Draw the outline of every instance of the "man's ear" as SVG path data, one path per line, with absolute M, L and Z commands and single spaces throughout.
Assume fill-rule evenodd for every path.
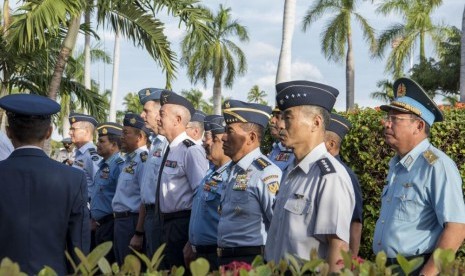
M 45 136 L 45 140 L 49 139 L 51 136 L 53 132 L 53 126 L 50 125 L 47 131 Z

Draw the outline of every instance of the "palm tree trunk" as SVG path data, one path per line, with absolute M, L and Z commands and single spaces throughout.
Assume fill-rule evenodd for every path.
M 75 45 L 80 25 L 80 15 L 71 19 L 65 39 L 63 41 L 61 49 L 56 62 L 54 72 L 50 84 L 48 93 L 48 97 L 54 100 L 56 100 L 59 90 L 62 76 L 69 57 L 70 56 Z
M 112 89 L 110 101 L 110 112 L 109 119 L 112 123 L 116 121 L 116 100 L 118 92 L 119 73 L 120 53 L 120 31 L 119 27 L 117 27 L 115 35 L 114 53 L 113 62 L 113 68 L 112 85 Z
M 286 0 L 284 6 L 283 24 L 282 41 L 281 47 L 276 78 L 276 84 L 279 83 L 291 80 L 291 63 L 292 53 L 291 55 L 292 47 L 292 43 L 295 24 L 295 18 L 296 0 Z
M 215 76 L 213 90 L 213 108 L 214 114 L 219 115 L 221 115 L 221 77 L 219 76 Z
M 426 32 L 422 31 L 420 33 L 420 61 L 422 61 L 426 59 L 425 50 L 425 33 Z
M 348 111 L 354 108 L 354 81 L 355 69 L 352 45 L 352 39 L 350 26 L 348 26 L 349 30 L 348 29 L 347 45 L 346 70 L 346 110 Z
M 90 90 L 91 88 L 91 56 L 90 52 L 91 50 L 90 43 L 91 37 L 90 39 L 90 34 L 86 33 L 85 36 L 85 44 L 84 53 L 85 57 L 84 72 L 84 84 L 85 88 Z M 90 27 L 90 17 L 91 13 L 89 8 L 85 14 L 85 24 Z
M 465 102 L 465 5 L 464 8 L 462 20 L 462 26 L 461 45 L 461 57 L 460 76 L 460 100 L 461 102 Z
M 10 17 L 10 13 L 9 0 L 5 0 L 4 2 L 3 9 L 3 33 L 1 34 L 4 38 L 7 36 L 11 18 Z M 0 98 L 6 95 L 7 95 L 8 89 L 8 85 L 10 77 L 8 67 L 7 67 L 2 70 L 2 77 L 0 93 Z

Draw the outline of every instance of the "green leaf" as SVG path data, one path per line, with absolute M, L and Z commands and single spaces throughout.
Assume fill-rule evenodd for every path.
M 106 258 L 101 258 L 98 262 L 98 267 L 103 274 L 107 275 L 112 274 L 112 270 L 111 266 Z
M 162 255 L 164 250 L 166 246 L 166 243 L 163 243 L 156 251 L 152 257 L 151 262 L 151 268 L 155 270 L 157 270 L 160 264 L 163 259 L 163 257 Z
M 376 264 L 378 268 L 384 269 L 386 264 L 387 258 L 387 256 L 385 252 L 383 250 L 376 255 Z
M 206 259 L 202 258 L 198 258 L 190 263 L 190 268 L 192 275 L 193 276 L 203 276 L 207 275 L 210 269 L 210 265 L 208 261 Z

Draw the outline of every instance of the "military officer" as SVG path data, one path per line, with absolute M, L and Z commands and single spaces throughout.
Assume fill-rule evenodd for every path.
M 412 275 L 437 275 L 438 271 L 434 265 L 432 254 L 436 248 L 447 248 L 456 251 L 463 242 L 465 233 L 465 209 L 463 197 L 462 180 L 456 165 L 449 157 L 430 143 L 428 139 L 430 128 L 434 122 L 444 121 L 443 115 L 436 105 L 427 95 L 421 86 L 409 78 L 400 78 L 394 82 L 393 88 L 395 99 L 388 105 L 384 105 L 380 108 L 388 113 L 384 121 L 384 132 L 386 142 L 395 150 L 396 154 L 391 160 L 385 186 L 382 191 L 380 216 L 376 224 L 373 242 L 373 249 L 375 253 L 383 251 L 387 254 L 389 264 L 396 263 L 396 255 L 400 254 L 408 258 L 423 257 L 424 263 Z
M 189 227 L 189 241 L 193 252 L 199 257 L 206 258 L 209 262 L 212 270 L 218 270 L 217 257 L 217 231 L 219 219 L 218 209 L 220 204 L 223 183 L 228 179 L 228 169 L 231 159 L 224 154 L 222 137 L 225 131 L 225 122 L 222 116 L 218 115 L 209 121 L 209 130 L 212 134 L 213 140 L 212 144 L 208 148 L 214 167 L 210 169 L 198 188 L 195 190 Z
M 61 141 L 63 145 L 63 149 L 61 147 L 55 155 L 53 159 L 57 161 L 68 165 L 72 165 L 74 158 L 73 144 L 72 143 L 71 138 L 67 137 L 69 138 L 65 138 Z
M 206 115 L 205 113 L 199 110 L 195 110 L 195 112 L 192 116 L 191 119 L 186 128 L 186 132 L 189 137 L 193 139 L 196 144 L 201 145 L 202 145 L 202 142 L 204 134 L 204 123 Z
M 139 97 L 140 101 L 143 106 L 143 111 L 141 115 L 145 122 L 145 126 L 151 130 L 152 142 L 141 185 L 141 207 L 139 212 L 139 216 L 144 218 L 145 242 L 146 246 L 145 251 L 148 257 L 152 257 L 155 252 L 161 244 L 162 226 L 159 214 L 159 210 L 155 210 L 157 205 L 155 204 L 156 198 L 156 186 L 164 153 L 168 145 L 167 139 L 158 133 L 157 119 L 159 118 L 159 111 L 161 107 L 160 102 L 160 97 L 163 89 L 153 88 L 147 88 L 139 91 Z
M 326 131 L 325 138 L 325 144 L 328 152 L 336 158 L 344 167 L 347 171 L 351 179 L 351 182 L 353 186 L 355 198 L 355 205 L 350 228 L 350 236 L 349 247 L 351 252 L 354 256 L 358 256 L 359 249 L 362 230 L 363 204 L 362 193 L 358 179 L 354 172 L 342 161 L 340 155 L 339 156 L 341 144 L 345 136 L 349 131 L 351 127 L 351 123 L 347 119 L 340 115 L 331 113 L 330 123 Z
M 126 153 L 124 162 L 122 166 L 122 170 L 119 176 L 115 194 L 112 202 L 112 206 L 114 218 L 114 250 L 116 259 L 119 264 L 123 263 L 125 256 L 131 253 L 130 246 L 137 250 L 143 250 L 143 238 L 144 234 L 143 223 L 143 218 L 139 218 L 139 212 L 141 201 L 140 189 L 145 166 L 148 156 L 147 141 L 150 131 L 145 126 L 143 119 L 137 114 L 127 113 L 124 118 L 121 140 L 122 151 Z
M 91 199 L 94 181 L 94 177 L 99 168 L 98 165 L 101 159 L 101 158 L 97 153 L 95 146 L 93 143 L 93 135 L 95 127 L 97 124 L 97 120 L 93 117 L 88 115 L 72 112 L 69 117 L 69 121 L 71 125 L 69 132 L 69 134 L 73 143 L 76 147 L 74 155 L 75 159 L 72 165 L 74 167 L 84 171 L 87 180 L 89 199 Z
M 90 205 L 91 217 L 96 225 L 95 238 L 96 246 L 107 241 L 113 241 L 114 231 L 113 211 L 111 205 L 116 189 L 118 178 L 124 162 L 119 153 L 121 145 L 122 126 L 118 124 L 110 122 L 106 122 L 97 126 L 98 139 L 97 146 L 97 152 L 102 158 L 99 164 L 99 169 L 95 177 L 94 184 L 94 188 Z M 112 250 L 105 258 L 112 264 L 115 260 Z
M 289 165 L 293 163 L 295 157 L 291 148 L 285 147 L 280 140 L 280 133 L 279 124 L 282 120 L 281 112 L 278 107 L 275 107 L 272 112 L 272 117 L 270 121 L 270 132 L 272 137 L 277 141 L 273 143 L 271 152 L 268 154 L 268 158 L 276 165 L 282 170 L 285 170 Z
M 223 265 L 235 260 L 251 263 L 256 255 L 263 255 L 264 246 L 268 230 L 273 214 L 273 205 L 276 194 L 279 188 L 282 173 L 280 169 L 269 160 L 260 150 L 260 145 L 264 134 L 264 130 L 270 118 L 271 108 L 262 104 L 247 103 L 235 100 L 229 100 L 224 103 L 223 112 L 226 123 L 226 131 L 222 138 L 224 153 L 232 159 L 230 175 L 223 185 L 219 211 L 221 215 L 218 226 L 217 252 L 219 264 Z
M 66 262 L 65 251 L 74 257 L 74 262 L 79 261 L 74 252 L 75 246 L 86 254 L 89 250 L 90 238 L 88 209 L 86 208 L 87 196 L 87 186 L 83 172 L 62 164 L 51 159 L 43 150 L 44 142 L 52 136 L 51 116 L 60 111 L 60 105 L 49 98 L 33 94 L 14 94 L 5 96 L 0 99 L 0 107 L 6 110 L 8 118 L 7 135 L 11 139 L 15 149 L 8 158 L 0 162 L 0 219 L 0 259 L 8 258 L 14 262 L 18 263 L 22 271 L 28 275 L 38 275 L 45 265 L 49 266 L 59 275 L 68 275 Z M 7 272 L 2 268 L 2 274 L 12 274 Z
M 286 131 L 285 144 L 293 148 L 295 156 L 294 164 L 286 169 L 274 209 L 275 213 L 272 220 L 266 245 L 266 260 L 278 262 L 288 253 L 302 259 L 309 260 L 311 249 L 316 249 L 320 258 L 326 259 L 332 272 L 338 271 L 341 267 L 337 262 L 342 259 L 341 250 L 348 251 L 350 224 L 355 203 L 354 193 L 350 178 L 345 168 L 326 149 L 324 142 L 325 130 L 330 120 L 329 113 L 333 107 L 338 93 L 337 89 L 326 85 L 307 81 L 292 81 L 277 84 L 275 89 L 278 93 L 276 99 L 279 107 L 283 112 Z
M 184 264 L 183 249 L 188 240 L 189 221 L 191 212 L 193 194 L 208 170 L 208 162 L 205 156 L 205 151 L 201 146 L 196 144 L 186 133 L 186 127 L 195 111 L 192 104 L 185 98 L 173 92 L 163 91 L 161 95 L 161 102 L 160 117 L 158 121 L 158 127 L 159 133 L 165 136 L 169 142 L 169 146 L 165 154 L 162 164 L 162 172 L 158 180 L 158 188 L 159 203 L 163 224 L 163 242 L 167 243 L 165 251 L 165 268 L 171 268 L 173 265 L 180 266 Z

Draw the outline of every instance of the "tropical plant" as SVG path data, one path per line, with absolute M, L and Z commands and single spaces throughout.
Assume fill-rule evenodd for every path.
M 131 92 L 127 93 L 123 100 L 123 105 L 126 107 L 125 112 L 126 113 L 134 113 L 138 114 L 142 113 L 143 109 L 143 107 L 140 103 L 140 101 L 137 93 L 134 93 Z
M 461 56 L 460 76 L 460 100 L 461 102 L 465 102 L 465 6 L 464 4 L 464 9 L 462 17 L 462 28 L 461 45 L 460 58 Z
M 335 14 L 329 21 L 321 35 L 322 39 L 321 44 L 322 51 L 326 58 L 332 61 L 339 62 L 346 56 L 346 110 L 354 108 L 354 97 L 355 67 L 353 54 L 352 33 L 353 33 L 351 21 L 352 17 L 360 25 L 364 38 L 370 47 L 371 51 L 375 51 L 375 35 L 374 30 L 363 16 L 356 11 L 357 0 L 318 0 L 310 7 L 303 19 L 303 30 L 306 31 L 312 23 L 330 12 Z
M 267 97 L 267 93 L 265 91 L 261 90 L 260 89 L 258 85 L 254 85 L 248 93 L 247 98 L 248 101 L 251 102 L 258 103 L 266 105 L 268 104 L 266 100 L 265 101 L 265 97 Z
M 381 58 L 388 47 L 393 47 L 387 59 L 386 70 L 392 73 L 395 78 L 399 77 L 403 75 L 404 65 L 408 58 L 413 58 L 415 46 L 419 43 L 419 52 L 420 60 L 426 59 L 425 51 L 425 47 L 427 36 L 433 41 L 433 48 L 437 49 L 443 37 L 444 33 L 445 27 L 435 24 L 432 19 L 432 13 L 442 4 L 442 0 L 388 0 L 383 2 L 377 7 L 377 12 L 386 15 L 393 13 L 397 14 L 404 21 L 401 23 L 395 23 L 382 32 L 377 39 L 378 45 L 376 54 Z
M 291 52 L 292 48 L 292 42 L 295 24 L 295 20 L 296 0 L 285 0 L 284 6 L 283 23 L 282 40 L 280 53 L 276 77 L 276 84 L 279 83 L 291 80 L 291 60 L 292 56 Z
M 187 73 L 191 82 L 195 84 L 200 80 L 206 88 L 207 80 L 210 76 L 214 79 L 213 90 L 213 105 L 215 114 L 221 114 L 221 91 L 223 83 L 227 87 L 231 88 L 236 77 L 245 73 L 247 68 L 246 58 L 245 55 L 239 46 L 230 39 L 237 38 L 242 42 L 248 41 L 249 37 L 246 28 L 237 21 L 231 18 L 231 9 L 220 5 L 219 12 L 215 15 L 210 15 L 210 20 L 207 24 L 208 28 L 208 33 L 207 38 L 201 36 L 195 31 L 188 33 L 183 39 L 181 44 L 182 52 L 181 64 L 187 67 Z
M 373 99 L 379 100 L 385 103 L 388 103 L 394 99 L 393 86 L 393 82 L 387 79 L 382 79 L 384 80 L 379 80 L 376 85 L 379 89 L 380 90 L 375 91 L 370 94 L 370 97 Z
M 207 104 L 207 103 L 203 98 L 203 92 L 197 89 L 191 89 L 189 90 L 182 90 L 181 93 L 185 98 L 193 104 L 194 108 L 198 110 L 201 109 L 202 106 Z

